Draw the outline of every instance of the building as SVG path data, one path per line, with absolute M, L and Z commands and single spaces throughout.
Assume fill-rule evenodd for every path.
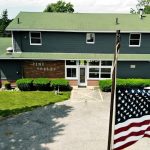
M 121 47 L 119 57 L 117 78 L 150 78 L 150 15 L 139 17 L 139 15 L 131 14 L 97 14 L 75 13 L 53 13 L 31 12 L 20 12 L 7 28 L 7 30 L 12 32 L 12 45 L 7 45 L 12 47 L 12 53 L 10 48 L 6 50 L 0 48 L 0 72 L 1 80 L 15 80 L 22 77 L 27 78 L 47 77 L 48 78 L 65 78 L 69 80 L 71 85 L 88 86 L 93 85 L 97 85 L 99 80 L 111 78 L 113 54 L 115 49 L 115 42 L 116 30 L 121 30 Z

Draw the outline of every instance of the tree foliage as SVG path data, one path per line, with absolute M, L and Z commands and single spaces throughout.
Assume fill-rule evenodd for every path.
M 136 6 L 136 10 L 132 8 L 130 9 L 130 13 L 133 13 L 131 14 L 135 13 L 139 13 L 139 11 L 141 8 L 144 9 L 144 13 L 146 14 L 150 14 L 150 0 L 137 0 L 138 2 Z
M 6 32 L 5 31 L 6 28 L 11 21 L 11 20 L 8 19 L 8 13 L 7 9 L 5 10 L 3 10 L 0 20 L 0 36 L 10 36 L 10 33 Z
M 150 14 L 150 6 L 148 5 L 146 6 L 145 6 L 144 10 L 145 14 Z
M 69 13 L 73 13 L 74 11 L 73 4 L 69 3 L 71 2 L 67 3 L 61 0 L 60 0 L 56 3 L 52 3 L 47 5 L 46 10 L 45 8 L 44 12 L 60 12 Z

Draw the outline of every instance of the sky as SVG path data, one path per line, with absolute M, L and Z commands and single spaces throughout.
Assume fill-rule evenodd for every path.
M 82 13 L 128 13 L 130 12 L 130 8 L 135 8 L 136 4 L 137 4 L 137 0 L 63 0 L 66 2 L 71 2 L 74 6 L 75 12 Z M 36 12 L 40 12 L 44 10 L 49 3 L 55 3 L 59 0 L 0 0 L 0 12 L 2 15 L 2 11 L 6 9 L 8 10 L 8 17 L 11 19 L 15 17 L 20 11 L 27 11 L 31 12 L 35 11 Z

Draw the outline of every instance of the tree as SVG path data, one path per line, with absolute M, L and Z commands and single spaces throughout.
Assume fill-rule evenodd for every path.
M 150 0 L 137 0 L 138 2 L 136 6 L 136 10 L 135 11 L 132 7 L 130 10 L 130 13 L 133 13 L 131 14 L 135 13 L 139 13 L 139 11 L 142 7 L 144 10 L 145 15 L 146 14 L 150 14 Z
M 146 6 L 145 6 L 144 10 L 145 14 L 150 14 L 150 6 L 148 5 Z
M 69 3 L 71 2 L 67 3 L 61 0 L 60 0 L 56 3 L 52 3 L 47 5 L 46 10 L 45 8 L 44 12 L 60 12 L 69 13 L 73 13 L 74 11 L 73 4 Z
M 8 19 L 8 13 L 7 9 L 5 10 L 3 10 L 0 21 L 0 36 L 5 36 L 6 33 L 5 30 L 8 25 L 8 24 L 12 21 Z

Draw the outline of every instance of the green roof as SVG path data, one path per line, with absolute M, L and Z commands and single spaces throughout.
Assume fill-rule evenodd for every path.
M 4 37 L 0 37 L 0 55 L 4 54 L 5 52 L 6 54 L 6 48 L 11 47 L 12 47 L 12 39 L 10 38 Z
M 92 60 L 90 59 L 99 60 L 113 60 L 114 57 L 113 54 L 89 54 L 71 53 L 39 53 L 25 52 L 21 52 L 23 53 L 18 53 L 6 54 L 6 53 L 0 56 L 0 59 L 32 59 L 37 60 L 35 59 L 48 60 L 73 60 L 71 59 L 78 60 L 82 60 L 80 59 L 87 60 Z M 150 59 L 150 54 L 119 54 L 119 60 L 136 61 L 149 61 Z
M 45 31 L 53 31 L 84 32 L 90 32 L 88 31 L 95 32 L 114 32 L 119 29 L 123 32 L 131 32 L 129 31 L 136 32 L 150 32 L 150 15 L 144 15 L 143 19 L 140 19 L 139 15 L 135 14 L 113 14 L 93 13 L 58 13 L 28 12 L 20 12 L 7 28 L 7 30 L 19 30 L 30 31 L 34 30 Z M 118 18 L 118 23 L 116 26 L 116 18 Z M 18 22 L 18 17 L 19 19 L 19 25 Z

